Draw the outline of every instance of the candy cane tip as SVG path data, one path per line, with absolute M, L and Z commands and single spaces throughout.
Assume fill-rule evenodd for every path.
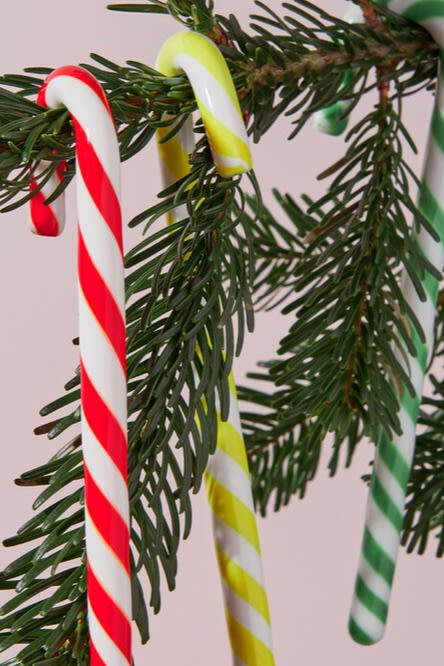
M 30 228 L 31 232 L 38 236 L 53 237 L 60 235 L 63 230 L 65 219 L 63 202 L 55 202 L 55 205 L 49 206 L 45 204 L 45 198 L 38 192 L 30 202 Z
M 353 641 L 361 645 L 365 646 L 369 646 L 374 645 L 382 639 L 384 632 L 378 632 L 378 635 L 370 635 L 366 632 L 355 622 L 353 618 L 350 618 L 348 628 L 349 634 Z
M 314 126 L 317 131 L 333 136 L 339 136 L 344 132 L 348 124 L 348 117 L 331 119 L 323 109 L 314 114 L 313 121 Z

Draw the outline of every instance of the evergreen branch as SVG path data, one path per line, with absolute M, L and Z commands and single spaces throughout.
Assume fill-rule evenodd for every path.
M 376 440 L 380 427 L 399 432 L 397 386 L 399 380 L 409 387 L 409 379 L 393 353 L 394 346 L 411 348 L 407 323 L 408 318 L 421 330 L 415 315 L 408 307 L 398 283 L 401 269 L 407 270 L 421 295 L 421 282 L 414 268 L 416 263 L 421 271 L 434 271 L 415 246 L 407 216 L 414 212 L 417 224 L 429 226 L 416 209 L 408 194 L 407 178 L 412 176 L 402 156 L 401 135 L 408 136 L 399 116 L 388 98 L 387 86 L 380 82 L 380 106 L 360 122 L 348 135 L 349 146 L 345 156 L 321 175 L 335 177 L 328 191 L 318 202 L 309 202 L 306 214 L 288 197 L 278 197 L 291 221 L 288 248 L 277 242 L 273 229 L 280 228 L 267 210 L 266 219 L 271 233 L 265 234 L 260 226 L 251 228 L 257 255 L 273 258 L 266 271 L 261 270 L 262 284 L 267 283 L 266 295 L 269 299 L 277 296 L 283 284 L 279 256 L 292 256 L 292 280 L 286 275 L 287 287 L 293 298 L 283 311 L 295 317 L 288 334 L 281 342 L 279 353 L 285 359 L 266 364 L 267 371 L 249 376 L 257 382 L 266 383 L 268 390 L 244 388 L 239 392 L 242 399 L 256 405 L 256 410 L 243 413 L 243 418 L 257 504 L 263 514 L 273 493 L 276 508 L 288 502 L 292 493 L 304 494 L 307 482 L 314 477 L 325 437 L 329 431 L 335 436 L 329 465 L 330 473 L 334 475 L 343 443 L 347 443 L 347 465 L 351 460 L 355 447 L 364 434 Z
M 143 642 L 149 638 L 148 612 L 139 576 L 144 571 L 150 582 L 150 607 L 159 612 L 161 575 L 174 588 L 180 538 L 188 534 L 192 520 L 189 493 L 198 491 L 208 458 L 216 443 L 216 402 L 224 418 L 228 411 L 228 377 L 233 357 L 241 349 L 245 327 L 252 329 L 252 284 L 258 306 L 272 307 L 286 299 L 286 312 L 297 318 L 279 347 L 281 357 L 251 377 L 267 389 L 241 389 L 240 397 L 256 406 L 243 416 L 257 505 L 264 514 L 272 496 L 277 509 L 297 493 L 302 496 L 316 471 L 327 431 L 335 435 L 329 471 L 335 473 L 342 448 L 347 444 L 347 465 L 364 433 L 374 437 L 380 426 L 398 431 L 396 382 L 409 385 L 408 378 L 393 354 L 393 345 L 410 345 L 406 319 L 416 322 L 398 286 L 399 272 L 404 268 L 421 291 L 420 273 L 432 269 L 412 241 L 406 215 L 417 212 L 408 194 L 409 169 L 402 157 L 400 137 L 409 138 L 394 103 L 435 79 L 437 51 L 427 34 L 385 11 L 382 23 L 350 26 L 302 0 L 283 5 L 289 14 L 281 18 L 259 2 L 266 15 L 254 17 L 253 36 L 243 32 L 235 18 L 214 17 L 212 3 L 204 0 L 149 0 L 143 13 L 170 13 L 188 26 L 211 35 L 225 53 L 255 141 L 283 114 L 294 116 L 293 137 L 315 110 L 351 96 L 354 104 L 375 85 L 380 89 L 380 105 L 349 132 L 347 155 L 321 175 L 334 178 L 326 194 L 315 202 L 305 199 L 305 211 L 289 196 L 276 195 L 292 224 L 287 231 L 254 196 L 249 198 L 250 212 L 246 213 L 238 180 L 222 181 L 214 172 L 205 139 L 192 157 L 192 174 L 161 194 L 161 202 L 134 218 L 132 225 L 144 223 L 149 234 L 126 258 L 128 348 L 129 458 L 134 616 Z M 41 411 L 48 415 L 68 406 L 70 411 L 37 429 L 52 439 L 74 427 L 70 441 L 48 463 L 22 475 L 19 484 L 43 486 L 34 506 L 36 514 L 6 545 L 30 543 L 30 550 L 0 573 L 0 587 L 18 592 L 0 611 L 0 648 L 25 644 L 18 656 L 5 664 L 88 664 L 85 587 L 82 464 L 78 373 L 66 384 L 66 393 Z M 33 69 L 26 75 L 5 75 L 0 86 L 0 203 L 10 209 L 27 201 L 31 169 L 40 159 L 51 163 L 41 177 L 40 187 L 59 161 L 67 160 L 65 188 L 74 171 L 74 141 L 71 124 L 65 110 L 43 110 L 32 101 L 49 69 Z M 95 64 L 86 66 L 104 83 L 116 119 L 122 160 L 131 157 L 150 141 L 157 127 L 168 125 L 173 135 L 196 104 L 186 77 L 166 78 L 143 64 L 131 62 L 124 67 L 94 55 Z M 405 539 L 422 550 L 430 529 L 440 529 L 439 544 L 444 543 L 440 466 L 442 459 L 442 386 L 435 380 L 436 397 L 423 405 L 424 438 L 419 441 L 406 517 Z M 180 203 L 190 215 L 167 230 L 155 230 L 154 221 Z M 351 68 L 354 75 L 348 87 L 340 88 L 344 71 Z M 389 100 L 388 81 L 396 81 L 395 97 Z M 377 83 L 368 83 L 368 73 L 377 67 Z M 119 5 L 120 10 L 133 11 L 137 5 Z M 415 224 L 427 224 L 419 215 Z
M 168 14 L 187 27 L 196 31 L 206 33 L 210 33 L 214 27 L 215 23 L 213 14 L 214 6 L 213 0 L 167 0 L 164 2 L 161 0 L 147 0 L 151 4 L 127 3 L 107 5 L 109 10 L 119 11 L 149 13 Z
M 376 66 L 383 66 L 387 78 L 396 78 L 399 94 L 405 95 L 434 79 L 436 72 L 437 49 L 424 31 L 388 16 L 385 31 L 376 30 L 364 25 L 349 25 L 302 0 L 283 5 L 292 14 L 281 19 L 259 2 L 268 15 L 255 17 L 254 35 L 249 35 L 241 29 L 235 18 L 212 17 L 212 3 L 172 0 L 166 3 L 156 2 L 145 7 L 169 9 L 178 19 L 194 22 L 193 27 L 209 34 L 219 44 L 227 59 L 244 109 L 251 120 L 250 129 L 256 142 L 281 114 L 295 115 L 293 136 L 300 130 L 310 115 L 316 110 L 353 95 L 354 103 L 373 85 L 367 81 L 369 71 Z M 4 75 L 0 80 L 0 202 L 6 212 L 29 200 L 29 184 L 34 163 L 43 159 L 52 163 L 51 171 L 58 161 L 67 161 L 65 188 L 74 170 L 74 138 L 71 124 L 64 110 L 44 110 L 27 98 L 36 96 L 43 80 L 39 77 L 51 72 L 46 68 L 29 68 L 26 75 Z M 116 120 L 122 160 L 126 160 L 139 151 L 150 141 L 157 127 L 176 121 L 195 108 L 194 96 L 185 76 L 166 78 L 145 64 L 132 62 L 123 67 L 95 54 L 96 65 L 85 65 L 104 85 Z M 351 69 L 355 76 L 345 89 L 340 86 L 345 69 Z M 169 121 L 164 120 L 165 110 L 169 115 Z M 330 34 L 327 42 L 324 34 Z

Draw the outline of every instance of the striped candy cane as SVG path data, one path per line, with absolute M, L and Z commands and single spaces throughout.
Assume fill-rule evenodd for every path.
M 228 422 L 219 421 L 216 453 L 211 458 L 205 475 L 209 502 L 212 510 L 215 543 L 225 602 L 227 623 L 235 666 L 273 666 L 273 660 L 270 622 L 247 459 L 242 433 L 233 374 L 230 374 L 230 406 Z M 227 66 L 217 47 L 208 38 L 196 33 L 187 32 L 175 35 L 166 42 L 159 54 L 156 68 L 169 77 L 184 71 L 191 82 L 219 174 L 226 177 L 251 169 L 251 159 L 246 132 L 234 86 Z M 195 144 L 190 120 L 182 130 L 166 143 L 158 143 L 165 184 L 169 185 L 189 172 L 189 153 Z M 178 206 L 170 215 L 170 222 L 185 217 L 186 211 Z M 160 140 L 165 134 L 165 130 L 159 134 Z
M 409 373 L 416 394 L 413 398 L 406 387 L 401 391 L 399 417 L 403 434 L 390 436 L 383 431 L 379 440 L 369 494 L 363 542 L 349 624 L 350 635 L 361 644 L 373 644 L 379 640 L 384 632 L 402 525 L 406 491 L 414 453 L 417 419 L 422 395 L 424 376 L 432 348 L 435 312 L 439 283 L 434 276 L 427 274 L 421 282 L 427 297 L 425 302 L 421 301 L 406 271 L 403 277 L 403 292 L 407 302 L 421 323 L 425 338 L 423 343 L 414 325 L 410 321 L 410 330 L 416 353 L 413 357 L 405 348 L 403 355 L 397 352 L 399 361 Z M 444 263 L 444 191 L 442 185 L 444 174 L 444 99 L 443 74 L 441 66 L 422 183 L 420 190 L 418 207 L 441 239 L 436 242 L 422 226 L 416 237 L 417 245 L 435 268 L 441 273 Z M 420 24 L 430 32 L 440 46 L 444 48 L 444 1 L 414 0 L 393 0 L 387 4 L 390 9 Z
M 349 119 L 347 113 L 351 106 L 352 101 L 348 99 L 344 101 L 340 100 L 328 107 L 321 109 L 313 114 L 313 119 L 314 125 L 317 130 L 330 135 L 337 136 L 344 132 L 348 124 Z M 357 5 L 352 5 L 343 16 L 343 21 L 350 23 L 363 23 L 363 16 L 361 8 Z M 347 71 L 343 79 L 342 88 L 349 84 L 353 76 L 351 72 Z
M 96 79 L 84 69 L 70 66 L 57 69 L 44 82 L 36 102 L 52 109 L 63 105 L 69 110 L 75 130 L 77 165 L 79 322 L 81 370 L 82 441 L 85 484 L 85 529 L 86 533 L 88 618 L 90 637 L 90 666 L 128 666 L 131 662 L 131 599 L 129 553 L 129 508 L 127 478 L 125 304 L 121 213 L 120 206 L 120 162 L 118 145 L 111 111 L 102 88 Z M 36 234 L 55 235 L 63 228 L 63 203 L 60 199 L 50 206 L 44 205 L 44 198 L 51 194 L 60 181 L 60 175 L 55 174 L 40 196 L 32 198 L 31 219 Z

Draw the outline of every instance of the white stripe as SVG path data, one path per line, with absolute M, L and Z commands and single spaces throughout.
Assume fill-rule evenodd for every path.
M 130 578 L 123 565 L 103 539 L 98 531 L 91 517 L 85 507 L 85 524 L 87 551 L 88 561 L 98 581 L 129 621 L 131 620 L 131 593 Z
M 84 461 L 96 483 L 108 500 L 120 515 L 124 522 L 129 526 L 129 510 L 128 487 L 120 472 L 113 462 L 108 454 L 97 439 L 91 429 L 85 416 L 83 414 L 82 423 L 82 446 Z
M 96 649 L 106 666 L 128 666 L 129 662 L 128 661 L 103 628 L 94 613 L 90 605 L 88 605 L 88 623 L 92 642 L 93 642 Z
M 240 416 L 239 406 L 237 398 L 237 395 L 230 391 L 230 401 L 229 410 L 228 421 L 235 429 L 239 434 L 243 442 L 244 441 Z M 234 382 L 234 375 L 233 380 Z
M 441 207 L 444 207 L 444 193 L 440 187 L 440 174 L 442 171 L 442 163 L 443 157 L 441 151 L 434 138 L 431 132 L 430 133 L 427 148 L 423 179 L 431 190 Z M 435 245 L 439 244 L 431 239 L 431 243 Z M 423 232 L 425 236 L 430 236 Z
M 228 610 L 235 620 L 260 640 L 272 651 L 272 641 L 270 627 L 264 618 L 254 608 L 238 595 L 223 581 L 222 584 L 225 601 Z
M 385 625 L 372 613 L 355 597 L 353 600 L 351 611 L 351 616 L 362 630 L 376 642 L 384 635 Z
M 444 19 L 439 16 L 435 16 L 421 21 L 417 23 L 426 29 L 434 38 L 439 45 L 443 45 L 444 25 Z M 410 5 L 416 4 L 416 2 L 411 2 Z M 405 6 L 403 10 L 405 12 Z
M 94 203 L 86 187 L 81 174 L 77 174 L 77 204 L 79 225 L 88 251 L 94 264 L 114 298 L 123 318 L 125 314 L 124 274 L 122 254 L 113 234 Z
M 126 432 L 127 426 L 127 388 L 126 379 L 121 365 L 111 345 L 90 309 L 79 287 L 79 325 L 80 347 L 82 362 L 91 380 L 104 402 L 120 424 L 123 431 Z
M 214 78 L 208 69 L 195 58 L 187 54 L 179 53 L 173 57 L 173 66 L 184 70 L 190 80 L 194 93 L 212 113 L 219 120 L 232 132 L 248 145 L 248 139 L 242 116 L 238 107 L 233 102 L 226 92 L 222 85 Z
M 211 148 L 213 155 L 214 160 L 216 164 L 226 168 L 233 168 L 240 167 L 246 171 L 250 169 L 250 165 L 239 157 L 228 156 L 220 153 L 216 151 L 210 141 Z
M 377 468 L 377 477 L 383 487 L 392 500 L 396 505 L 402 511 L 405 499 L 405 494 L 397 479 L 385 464 L 383 460 L 379 458 Z
M 400 535 L 391 522 L 381 513 L 374 500 L 371 493 L 369 497 L 367 519 L 366 523 L 369 531 L 374 539 L 393 561 L 396 561 L 400 539 Z
M 252 493 L 250 482 L 241 466 L 237 464 L 235 460 L 228 455 L 222 450 L 218 448 L 214 454 L 210 457 L 208 465 L 207 472 L 212 476 L 245 505 L 254 517 L 254 511 Z
M 414 388 L 417 395 L 422 395 L 422 391 L 424 382 L 424 373 L 422 369 L 419 364 L 417 356 L 410 359 L 410 370 L 409 375 Z
M 221 549 L 229 558 L 233 560 L 247 572 L 261 587 L 265 588 L 263 571 L 261 557 L 251 544 L 247 541 L 238 533 L 218 518 L 216 514 L 212 511 L 214 537 L 216 542 Z
M 104 104 L 97 94 L 86 84 L 72 76 L 60 75 L 50 81 L 46 90 L 46 103 L 52 108 L 64 105 L 77 120 L 88 137 L 119 198 L 120 196 L 120 158 L 115 129 L 113 122 Z
M 362 556 L 359 566 L 359 574 L 369 588 L 381 599 L 388 603 L 391 592 L 391 588 L 388 584 L 370 564 Z
M 416 424 L 412 422 L 411 417 L 405 409 L 401 407 L 398 415 L 402 432 L 401 436 L 394 434 L 392 439 L 395 446 L 398 451 L 403 457 L 407 465 L 410 467 L 414 450 L 416 438 Z

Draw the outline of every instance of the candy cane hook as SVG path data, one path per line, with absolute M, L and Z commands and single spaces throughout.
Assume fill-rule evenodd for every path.
M 120 204 L 120 162 L 118 145 L 111 111 L 102 88 L 96 79 L 83 68 L 67 66 L 55 70 L 43 84 L 37 102 L 49 108 L 64 106 L 69 110 L 75 131 L 77 166 L 79 324 L 80 348 L 82 421 L 81 425 L 85 483 L 85 529 L 86 533 L 88 620 L 90 636 L 90 666 L 128 666 L 131 662 L 131 599 L 129 553 L 129 510 L 127 478 L 125 304 L 121 213 Z M 60 201 L 51 207 L 43 205 L 42 197 L 48 196 L 60 182 L 55 174 L 40 197 L 32 200 L 31 217 L 36 234 L 57 235 L 63 226 L 63 207 Z
M 230 405 L 228 421 L 222 423 L 219 416 L 217 447 L 215 454 L 210 459 L 206 473 L 206 482 L 209 502 L 212 510 L 215 545 L 225 601 L 226 617 L 233 655 L 233 666 L 274 666 L 269 613 L 264 581 L 247 458 L 242 433 L 234 380 L 231 372 L 230 377 Z M 156 68 L 169 77 L 184 71 L 191 82 L 212 151 L 214 161 L 219 174 L 226 177 L 249 170 L 252 166 L 247 136 L 236 92 L 227 66 L 217 47 L 207 38 L 196 33 L 186 32 L 175 35 L 166 42 L 159 54 Z M 158 143 L 165 185 L 170 185 L 190 171 L 188 156 L 194 145 L 192 121 L 188 121 L 176 135 L 166 143 Z M 170 213 L 169 221 L 179 220 L 187 214 L 183 207 L 178 207 Z M 160 130 L 159 139 L 165 135 L 165 130 Z
M 425 302 L 421 301 L 406 271 L 402 288 L 406 300 L 421 324 L 425 339 L 423 343 L 413 321 L 408 322 L 416 353 L 413 357 L 407 349 L 397 357 L 409 374 L 415 393 L 413 398 L 406 386 L 401 393 L 399 417 L 403 434 L 390 436 L 382 431 L 378 445 L 369 494 L 364 535 L 349 626 L 350 633 L 357 642 L 368 644 L 376 643 L 384 633 L 392 584 L 399 547 L 406 493 L 414 452 L 417 421 L 423 388 L 424 376 L 433 346 L 433 332 L 439 281 L 429 273 L 421 280 L 426 297 Z M 444 190 L 442 186 L 444 174 L 444 90 L 442 65 L 438 77 L 438 86 L 418 205 L 421 212 L 432 226 L 440 240 L 436 241 L 422 226 L 416 237 L 418 247 L 440 274 L 444 264 Z M 420 24 L 430 32 L 441 48 L 441 65 L 444 45 L 444 0 L 392 0 L 386 3 L 389 9 Z

